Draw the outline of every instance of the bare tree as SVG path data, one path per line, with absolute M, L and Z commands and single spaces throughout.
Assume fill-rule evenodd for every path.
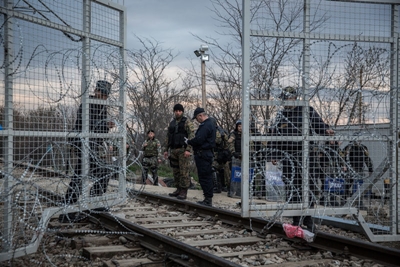
M 127 110 L 129 119 L 131 124 L 129 128 L 137 134 L 141 135 L 150 129 L 154 130 L 161 142 L 164 140 L 164 130 L 171 118 L 173 105 L 178 102 L 187 102 L 189 99 L 190 80 L 178 73 L 173 78 L 168 71 L 168 67 L 177 55 L 170 49 L 164 49 L 158 41 L 145 38 L 136 37 L 142 47 L 138 49 L 127 52 L 128 62 L 128 82 L 127 91 L 128 101 Z M 178 81 L 181 87 L 178 90 Z
M 381 97 L 389 91 L 388 82 L 390 74 L 389 72 L 390 54 L 388 50 L 375 45 L 373 46 L 366 44 L 362 46 L 357 43 L 352 43 L 336 48 L 335 53 L 341 54 L 345 58 L 343 68 L 341 69 L 335 67 L 331 60 L 326 60 L 325 65 L 326 71 L 313 72 L 320 74 L 320 80 L 325 79 L 326 82 L 314 83 L 320 86 L 316 89 L 315 100 L 320 103 L 319 106 L 324 106 L 319 110 L 333 125 L 344 124 L 362 124 L 368 122 L 368 111 L 372 106 L 372 102 L 379 102 Z M 369 99 L 365 100 L 366 95 Z
M 242 41 L 243 34 L 242 29 L 242 1 L 236 0 L 212 0 L 213 6 L 214 18 L 223 31 L 217 33 L 230 39 L 226 44 L 215 38 L 195 36 L 199 40 L 211 46 L 212 61 L 216 64 L 207 68 L 207 82 L 214 90 L 208 90 L 208 108 L 222 126 L 227 129 L 232 130 L 237 119 L 241 117 L 241 111 Z M 285 67 L 292 61 L 292 54 L 288 53 L 302 43 L 299 39 L 291 38 L 278 38 L 252 37 L 251 42 L 251 53 L 250 57 L 251 71 L 251 99 L 271 99 L 273 89 L 285 86 L 281 83 L 288 74 Z M 302 17 L 303 6 L 296 2 L 284 1 L 253 1 L 251 9 L 251 25 L 259 29 L 266 29 L 265 21 L 267 16 L 269 18 L 271 30 L 288 31 L 298 31 L 302 25 L 301 15 Z M 253 107 L 252 113 L 255 119 L 265 122 L 269 121 L 275 108 L 271 106 L 265 107 Z M 327 18 L 323 15 L 318 17 L 312 17 L 312 30 L 321 26 Z M 196 77 L 200 77 L 197 71 L 193 68 Z M 280 12 L 275 12 L 277 7 Z

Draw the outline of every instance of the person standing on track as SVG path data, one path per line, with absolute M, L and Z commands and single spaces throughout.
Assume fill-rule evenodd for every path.
M 94 182 L 90 192 L 90 196 L 100 196 L 106 192 L 109 180 L 111 175 L 106 160 L 103 156 L 104 152 L 109 149 L 106 147 L 104 138 L 90 138 L 88 145 L 90 150 L 88 154 L 89 158 L 89 175 L 93 178 Z M 80 196 L 82 189 L 82 177 L 83 173 L 82 166 L 82 160 L 84 156 L 83 149 L 83 143 L 80 137 L 75 137 L 71 139 L 71 154 L 76 159 L 76 163 L 74 167 L 74 173 L 64 198 L 65 205 L 70 205 L 76 203 Z M 108 133 L 111 128 L 115 127 L 115 123 L 108 119 L 107 106 L 99 103 L 89 103 L 89 129 L 90 133 Z M 111 85 L 108 81 L 98 80 L 94 91 L 95 95 L 89 97 L 90 99 L 101 100 L 107 100 L 111 90 Z M 74 132 L 78 134 L 82 132 L 83 126 L 83 107 L 81 103 L 78 110 L 75 123 Z M 73 213 L 59 215 L 59 221 L 63 223 L 78 220 L 78 214 Z M 105 208 L 101 208 L 97 211 L 105 210 Z
M 180 104 L 176 104 L 173 109 L 175 118 L 170 122 L 164 147 L 164 158 L 170 160 L 170 166 L 172 167 L 175 186 L 178 188 L 173 192 L 168 195 L 183 200 L 187 198 L 187 193 L 191 183 L 189 173 L 190 158 L 192 154 L 192 147 L 185 143 L 185 138 L 190 139 L 194 137 L 194 123 L 182 114 L 184 114 L 184 107 Z
M 362 183 L 365 176 L 364 168 L 366 167 L 370 176 L 373 172 L 373 164 L 369 154 L 368 148 L 358 140 L 354 140 L 349 143 L 343 150 L 345 155 L 346 166 L 348 177 L 346 183 L 346 196 L 350 197 L 355 191 L 356 191 L 354 187 L 356 182 Z M 367 210 L 367 207 L 365 207 L 361 195 L 358 205 L 359 209 L 363 210 Z M 357 132 L 352 135 L 356 137 L 361 135 L 361 132 Z
M 197 203 L 208 206 L 212 206 L 213 190 L 213 170 L 212 166 L 213 162 L 216 134 L 216 129 L 215 124 L 211 121 L 203 108 L 199 107 L 195 109 L 193 118 L 191 119 L 196 119 L 200 124 L 193 139 L 186 140 L 187 144 L 192 146 L 194 151 L 194 157 L 197 169 L 198 174 L 199 182 L 203 190 L 204 200 Z
M 271 161 L 275 166 L 280 160 L 282 164 L 282 177 L 285 184 L 287 200 L 290 203 L 299 204 L 303 202 L 302 176 L 303 170 L 303 141 L 291 141 L 289 137 L 302 136 L 303 118 L 304 120 L 303 106 L 285 106 L 283 110 L 279 112 L 272 127 L 273 131 L 272 136 L 284 136 L 288 137 L 289 141 L 273 141 L 270 146 L 273 152 Z M 334 131 L 325 123 L 317 112 L 311 107 L 309 107 L 309 131 L 310 135 L 334 135 Z M 295 101 L 298 97 L 298 89 L 290 86 L 284 88 L 280 97 L 283 100 Z M 311 216 L 305 216 L 303 224 L 310 230 L 314 231 L 314 223 Z M 315 191 L 315 185 L 313 179 L 309 179 L 310 203 L 310 207 L 314 207 L 314 201 L 311 193 Z M 309 158 L 309 169 L 312 170 L 315 163 L 316 157 L 310 153 Z M 298 226 L 302 224 L 301 216 L 293 216 L 293 225 Z
M 155 138 L 155 134 L 154 130 L 150 130 L 146 133 L 148 138 L 145 141 L 142 146 L 143 154 L 142 164 L 143 168 L 142 179 L 142 183 L 145 184 L 147 179 L 149 170 L 151 171 L 153 180 L 153 185 L 158 187 L 158 166 L 161 161 L 161 145 L 159 140 Z

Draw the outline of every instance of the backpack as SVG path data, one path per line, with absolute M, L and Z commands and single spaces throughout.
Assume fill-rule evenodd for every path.
M 216 161 L 220 164 L 224 164 L 232 159 L 232 155 L 231 151 L 227 148 L 226 139 L 226 134 L 225 130 L 218 126 L 217 125 L 217 130 L 220 134 L 221 136 L 221 140 L 217 145 L 216 143 L 216 148 L 217 156 Z

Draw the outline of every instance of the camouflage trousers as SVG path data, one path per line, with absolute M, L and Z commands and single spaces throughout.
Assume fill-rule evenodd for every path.
M 223 164 L 218 163 L 215 159 L 213 162 L 213 166 L 216 171 L 220 173 L 222 173 L 222 169 L 223 171 L 223 177 L 225 184 L 225 186 L 229 188 L 230 187 L 231 171 L 229 166 L 229 162 L 227 162 Z M 222 184 L 222 181 L 221 182 Z
M 153 180 L 157 180 L 155 179 L 158 178 L 157 170 L 158 172 L 158 160 L 157 156 L 152 156 L 154 157 L 144 157 L 142 161 L 143 172 L 142 173 L 142 182 L 145 182 L 147 178 L 149 170 L 152 174 L 153 178 Z
M 191 159 L 191 157 L 186 158 L 184 155 L 185 149 L 183 148 L 179 148 L 175 149 L 171 149 L 170 154 L 169 161 L 170 159 L 170 165 L 172 168 L 174 178 L 174 182 L 176 187 L 185 189 L 189 188 L 190 184 L 189 170 Z

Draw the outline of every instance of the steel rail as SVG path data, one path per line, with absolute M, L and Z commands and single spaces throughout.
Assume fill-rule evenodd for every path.
M 370 260 L 388 266 L 399 267 L 400 257 L 400 250 L 387 247 L 381 245 L 331 234 L 322 232 L 316 232 L 316 236 L 313 242 L 307 244 L 308 246 L 345 255 L 351 255 L 356 257 Z M 223 222 L 234 225 L 243 225 L 245 228 L 254 230 L 261 233 L 265 228 L 266 225 L 271 225 L 267 231 L 282 237 L 286 237 L 281 223 L 276 222 L 272 224 L 270 221 L 260 218 L 248 218 L 242 217 L 240 213 L 221 209 L 214 207 L 208 207 L 195 203 L 165 196 L 153 194 L 146 192 L 141 192 L 136 198 L 149 202 L 174 206 L 178 209 L 184 210 L 188 212 L 194 212 L 200 215 L 213 217 L 217 218 Z M 299 241 L 302 240 L 295 238 Z
M 308 246 L 345 255 L 352 255 L 359 258 L 368 259 L 386 266 L 399 266 L 400 258 L 400 250 L 387 247 L 381 245 L 322 232 L 317 232 L 314 241 L 308 244 Z M 234 225 L 243 225 L 245 228 L 254 230 L 260 233 L 264 230 L 266 225 L 273 225 L 268 227 L 268 232 L 279 236 L 286 237 L 281 223 L 276 222 L 272 224 L 270 221 L 260 218 L 250 218 L 242 217 L 239 212 L 234 212 L 213 207 L 208 207 L 191 202 L 179 200 L 175 198 L 143 192 L 135 196 L 140 199 L 160 204 L 165 204 L 171 206 L 190 212 L 195 212 L 200 215 L 209 216 L 217 218 L 223 222 Z M 223 260 L 220 265 L 206 265 L 209 266 L 238 266 L 226 260 L 213 256 L 219 260 Z M 55 201 L 60 201 L 59 196 L 53 196 Z M 46 195 L 47 198 L 52 195 L 49 191 Z M 202 255 L 199 259 L 203 260 L 206 256 Z M 163 236 L 161 234 L 159 238 Z M 301 241 L 299 238 L 297 241 Z
M 220 266 L 223 267 L 239 267 L 241 266 L 225 259 L 214 255 L 191 246 L 167 236 L 161 234 L 153 230 L 148 229 L 123 218 L 118 218 L 110 214 L 101 213 L 92 215 L 101 221 L 103 227 L 112 231 L 125 231 L 129 230 L 139 235 L 125 236 L 125 237 L 135 242 L 139 242 L 141 246 L 145 247 L 178 263 L 183 266 L 214 267 Z M 99 221 L 91 219 L 95 223 Z

